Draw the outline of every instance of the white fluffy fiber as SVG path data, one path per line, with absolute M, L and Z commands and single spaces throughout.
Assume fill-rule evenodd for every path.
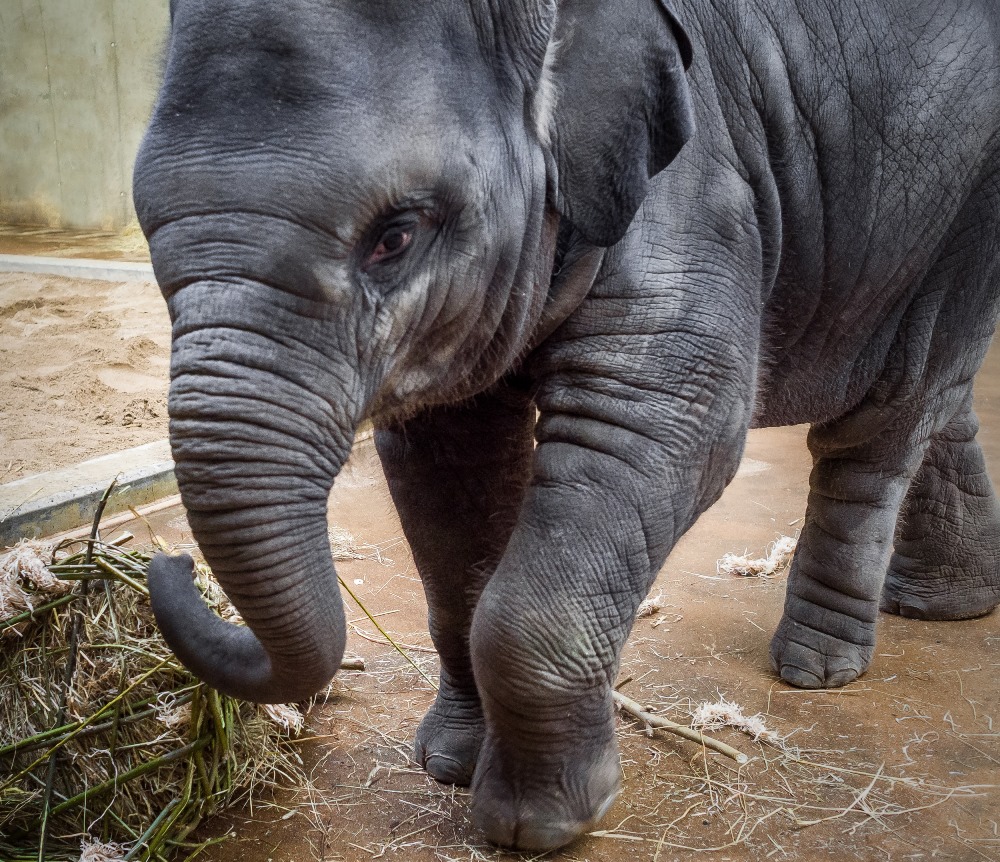
M 636 613 L 636 618 L 642 618 L 651 616 L 662 609 L 663 595 L 661 590 L 656 596 L 650 596 L 643 600 L 638 607 Z
M 123 862 L 127 850 L 121 845 L 113 843 L 101 843 L 86 836 L 81 842 L 81 854 L 78 862 Z
M 291 734 L 297 734 L 303 729 L 305 721 L 304 715 L 294 706 L 290 704 L 263 704 L 260 708 L 274 724 Z
M 4 619 L 33 608 L 32 598 L 47 598 L 64 594 L 72 588 L 72 583 L 57 580 L 46 567 L 46 560 L 51 558 L 53 548 L 51 544 L 35 540 L 22 540 L 0 558 L 0 619 Z
M 175 696 L 171 693 L 160 693 L 153 705 L 156 717 L 169 731 L 187 727 L 190 723 L 191 717 L 191 703 L 185 703 L 177 704 Z
M 691 726 L 695 728 L 710 731 L 729 726 L 749 734 L 755 741 L 762 740 L 779 746 L 782 740 L 775 732 L 767 728 L 762 714 L 747 717 L 739 706 L 721 698 L 716 704 L 706 702 L 697 707 L 692 715 Z
M 792 558 L 798 540 L 788 536 L 782 536 L 771 545 L 765 558 L 754 559 L 746 555 L 725 554 L 717 563 L 717 573 L 727 575 L 736 575 L 746 577 L 771 577 L 786 566 Z

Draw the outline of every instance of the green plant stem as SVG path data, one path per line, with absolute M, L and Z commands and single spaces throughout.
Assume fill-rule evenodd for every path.
M 51 816 L 54 817 L 75 806 L 118 786 L 157 769 L 167 764 L 183 758 L 195 751 L 199 751 L 211 741 L 210 737 L 204 736 L 162 756 L 142 764 L 120 775 L 115 776 L 109 779 L 83 791 L 55 806 L 51 810 Z
M 60 598 L 26 611 L 14 617 L 9 618 L 0 622 L 0 633 L 6 629 L 32 618 L 37 615 L 67 604 L 77 598 L 77 594 L 70 594 Z
M 186 774 L 184 790 L 172 815 L 165 819 L 158 833 L 150 837 L 147 845 L 151 854 L 159 855 L 159 847 L 163 845 L 180 819 L 187 811 L 190 803 L 193 784 L 194 770 L 193 764 L 189 762 Z M 192 729 L 196 726 L 193 718 L 192 719 Z M 196 813 L 195 823 L 200 819 Z M 205 737 L 207 742 L 209 737 Z
M 144 555 L 138 555 L 134 552 L 120 552 L 116 550 L 112 553 L 105 553 L 103 557 L 129 569 L 142 578 L 146 578 L 147 574 L 147 568 L 150 558 Z
M 105 509 L 112 493 L 117 485 L 118 479 L 116 476 L 105 491 L 97 506 L 94 517 L 90 537 L 87 544 L 86 555 L 86 563 L 89 564 L 93 562 L 93 556 L 95 543 L 99 542 L 99 525 Z
M 65 582 L 93 581 L 97 580 L 106 582 L 112 579 L 107 574 L 97 570 L 98 566 L 95 566 L 93 571 L 89 570 L 76 570 L 54 573 L 58 580 Z
M 222 843 L 229 837 L 228 834 L 204 841 L 199 844 L 194 846 L 193 852 L 184 858 L 183 862 L 191 862 L 207 848 Z M 186 849 L 192 845 L 185 842 L 181 842 L 167 841 L 168 845 Z
M 123 858 L 123 862 L 131 862 L 144 844 L 148 841 L 150 837 L 157 829 L 172 809 L 179 803 L 178 798 L 170 801 L 167 805 L 157 816 L 151 824 L 137 840 Z
M 207 768 L 206 767 L 202 751 L 194 754 L 194 759 L 197 775 L 205 798 L 209 798 L 212 793 L 212 789 Z
M 227 792 L 232 789 L 234 780 L 233 771 L 233 758 L 228 755 L 231 747 L 227 742 L 226 753 L 222 761 L 225 765 L 226 775 L 224 788 Z M 223 704 L 227 727 L 233 727 L 237 712 L 236 702 L 231 698 L 226 697 Z
M 347 592 L 365 615 L 382 635 L 391 645 L 428 683 L 434 690 L 438 690 L 438 685 L 423 671 L 383 628 L 377 620 L 368 610 L 342 578 L 338 574 L 338 579 L 341 585 Z
M 111 565 L 103 556 L 96 558 L 96 565 L 106 572 L 147 597 L 149 596 L 149 591 L 147 587 L 141 584 L 133 578 Z

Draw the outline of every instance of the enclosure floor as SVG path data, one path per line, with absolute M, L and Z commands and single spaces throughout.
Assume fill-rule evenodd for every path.
M 959 623 L 923 623 L 882 615 L 875 663 L 859 682 L 830 692 L 800 691 L 779 682 L 768 668 L 768 642 L 782 610 L 785 573 L 771 579 L 721 577 L 715 563 L 725 552 L 763 552 L 769 543 L 800 528 L 807 491 L 808 458 L 801 427 L 752 432 L 742 471 L 721 499 L 682 540 L 660 574 L 652 594 L 662 593 L 662 610 L 638 622 L 624 654 L 622 677 L 633 677 L 624 692 L 685 724 L 694 705 L 726 698 L 749 715 L 762 713 L 767 726 L 785 739 L 786 753 L 728 728 L 714 734 L 752 756 L 745 767 L 671 736 L 648 737 L 631 719 L 619 718 L 624 790 L 598 832 L 550 858 L 561 860 L 958 860 L 1000 860 L 1000 615 Z M 413 860 L 498 858 L 469 824 L 467 793 L 437 784 L 408 761 L 412 735 L 433 694 L 429 684 L 383 641 L 367 618 L 349 602 L 349 650 L 366 658 L 367 673 L 341 673 L 326 703 L 313 709 L 305 735 L 315 738 L 298 746 L 313 776 L 311 790 L 287 793 L 207 824 L 200 837 L 233 834 L 199 858 L 213 862 L 392 859 Z M 353 535 L 368 558 L 339 564 L 339 573 L 378 620 L 433 679 L 437 667 L 426 629 L 421 589 L 371 443 L 360 447 L 335 487 L 329 522 Z M 979 382 L 977 402 L 984 444 L 994 476 L 1000 476 L 1000 353 L 995 349 Z M 182 510 L 155 515 L 152 528 L 178 546 L 192 543 Z
M 84 460 L 167 438 L 167 399 L 170 346 L 170 320 L 155 282 L 114 282 L 27 273 L 0 272 L 0 430 L 0 482 L 10 482 L 30 475 L 72 466 Z
M 41 256 L 149 262 L 148 248 L 137 226 L 125 232 L 87 231 L 76 231 L 51 228 L 0 224 L 0 254 L 36 255 Z

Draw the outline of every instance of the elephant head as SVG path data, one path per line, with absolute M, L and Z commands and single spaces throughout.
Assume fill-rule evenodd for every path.
M 654 0 L 450 0 L 416 3 L 405 0 L 171 0 L 171 31 L 164 82 L 134 169 L 134 199 L 172 322 L 170 435 L 182 497 L 199 547 L 249 627 L 227 624 L 207 610 L 192 582 L 190 559 L 159 556 L 149 574 L 154 613 L 169 644 L 194 672 L 227 693 L 263 702 L 302 700 L 324 686 L 339 666 L 346 628 L 327 538 L 326 502 L 360 420 L 394 421 L 426 406 L 461 399 L 489 386 L 524 356 L 551 297 L 558 236 L 574 235 L 578 244 L 608 247 L 622 236 L 644 196 L 649 178 L 673 158 L 693 129 L 684 71 L 691 55 L 688 40 L 665 3 Z

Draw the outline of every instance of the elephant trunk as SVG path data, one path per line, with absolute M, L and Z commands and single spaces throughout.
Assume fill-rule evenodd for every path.
M 298 343 L 278 342 L 261 327 L 222 325 L 189 326 L 183 314 L 175 317 L 170 398 L 170 435 L 181 496 L 202 554 L 247 626 L 226 622 L 210 610 L 192 579 L 192 558 L 158 555 L 150 565 L 149 584 L 153 613 L 167 643 L 190 670 L 217 689 L 232 696 L 265 703 L 300 701 L 323 689 L 338 669 L 345 645 L 345 619 L 329 542 L 326 509 L 333 480 L 350 451 L 357 396 L 350 392 L 352 375 L 331 373 Z

